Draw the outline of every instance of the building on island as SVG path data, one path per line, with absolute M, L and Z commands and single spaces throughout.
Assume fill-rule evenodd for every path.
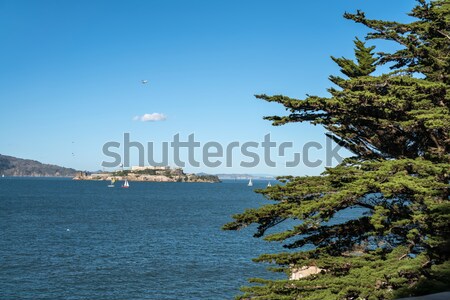
M 166 170 L 170 170 L 170 167 L 168 166 L 132 166 L 131 169 L 131 171 L 139 171 L 150 170 L 161 171 Z

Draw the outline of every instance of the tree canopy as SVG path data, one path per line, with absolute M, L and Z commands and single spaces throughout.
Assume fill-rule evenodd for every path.
M 325 127 L 328 137 L 352 152 L 352 156 L 333 168 L 327 168 L 321 176 L 298 177 L 287 176 L 279 179 L 286 183 L 257 191 L 273 203 L 232 216 L 234 221 L 223 226 L 227 230 L 237 230 L 257 223 L 256 237 L 262 237 L 266 240 L 282 242 L 289 252 L 261 255 L 256 261 L 277 264 L 273 270 L 290 274 L 297 268 L 316 265 L 322 272 L 297 280 L 278 280 L 250 279 L 255 285 L 243 288 L 242 299 L 390 299 L 410 295 L 418 295 L 450 289 L 450 190 L 449 186 L 450 174 L 450 0 L 419 1 L 409 15 L 416 19 L 408 24 L 368 19 L 363 12 L 345 13 L 344 17 L 367 26 L 372 31 L 366 36 L 367 40 L 390 40 L 400 45 L 401 49 L 392 53 L 375 52 L 375 47 L 355 38 L 355 59 L 331 58 L 339 66 L 342 75 L 328 77 L 334 86 L 328 89 L 329 97 L 308 96 L 304 99 L 295 99 L 280 95 L 256 95 L 258 99 L 281 104 L 289 111 L 289 115 L 264 117 L 276 126 L 294 122 L 307 122 Z M 292 219 L 298 222 L 288 230 L 267 234 L 268 229 L 276 230 L 278 224 Z M 380 65 L 388 65 L 391 71 L 380 75 L 372 75 Z M 337 221 L 334 217 L 338 214 L 352 215 L 344 221 Z

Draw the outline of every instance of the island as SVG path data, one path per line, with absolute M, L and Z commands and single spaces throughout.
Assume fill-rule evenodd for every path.
M 171 168 L 167 166 L 133 166 L 128 170 L 121 170 L 110 172 L 100 172 L 91 174 L 86 172 L 77 172 L 73 180 L 94 180 L 101 181 L 122 180 L 148 182 L 199 182 L 216 183 L 221 182 L 217 176 L 205 174 L 185 174 L 182 168 Z

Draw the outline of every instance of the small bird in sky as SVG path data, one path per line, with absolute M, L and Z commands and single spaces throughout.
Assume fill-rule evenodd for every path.
M 141 83 L 144 84 L 148 83 L 148 80 L 141 80 Z

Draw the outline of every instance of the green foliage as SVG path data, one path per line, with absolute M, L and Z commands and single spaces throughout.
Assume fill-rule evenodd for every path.
M 131 173 L 131 170 L 122 170 L 118 171 L 113 172 L 113 174 L 111 175 L 116 176 L 128 176 L 129 173 Z
M 332 58 L 339 66 L 345 78 L 330 75 L 330 79 L 336 86 L 329 89 L 330 97 L 308 96 L 302 100 L 281 96 L 256 95 L 259 99 L 282 104 L 291 113 L 286 116 L 266 116 L 275 126 L 293 122 L 307 122 L 321 125 L 328 130 L 327 136 L 355 154 L 334 168 L 328 168 L 321 176 L 280 178 L 287 183 L 258 191 L 273 203 L 232 216 L 234 221 L 223 226 L 227 230 L 237 230 L 252 224 L 257 224 L 255 235 L 269 241 L 283 242 L 290 252 L 260 256 L 256 261 L 275 264 L 288 274 L 296 267 L 316 266 L 326 271 L 297 280 L 275 280 L 251 279 L 256 285 L 243 288 L 242 299 L 390 299 L 410 295 L 416 295 L 450 289 L 450 225 L 449 181 L 450 177 L 450 98 L 449 75 L 450 63 L 450 1 L 435 1 L 428 3 L 421 0 L 411 13 L 418 20 L 408 24 L 366 19 L 364 12 L 343 15 L 372 29 L 367 38 L 394 41 L 404 47 L 393 53 L 380 53 L 375 57 L 373 46 L 368 47 L 358 38 L 355 42 L 355 61 L 344 58 Z M 286 220 L 297 220 L 297 224 L 288 230 L 267 234 L 268 229 L 274 228 Z M 338 224 L 333 217 L 338 213 L 347 213 L 351 210 L 364 212 Z M 378 65 L 389 64 L 393 72 L 376 76 L 371 75 Z
M 338 299 L 390 299 L 402 294 L 401 288 L 406 285 L 412 283 L 423 276 L 419 271 L 421 264 L 426 262 L 427 257 L 419 256 L 414 259 L 399 259 L 409 250 L 403 247 L 399 247 L 390 253 L 376 252 L 360 256 L 334 257 L 321 254 L 320 263 L 328 268 L 326 272 L 300 280 L 294 280 L 266 281 L 253 278 L 250 282 L 264 284 L 260 286 L 243 288 L 244 294 L 241 299 L 252 297 L 256 299 L 299 299 L 299 295 L 304 299 L 327 299 L 331 300 Z M 305 263 L 313 264 L 319 262 L 319 259 L 312 258 L 305 261 Z
M 157 175 L 156 170 L 150 169 L 146 169 L 142 170 L 138 170 L 132 172 L 135 174 L 144 175 Z

